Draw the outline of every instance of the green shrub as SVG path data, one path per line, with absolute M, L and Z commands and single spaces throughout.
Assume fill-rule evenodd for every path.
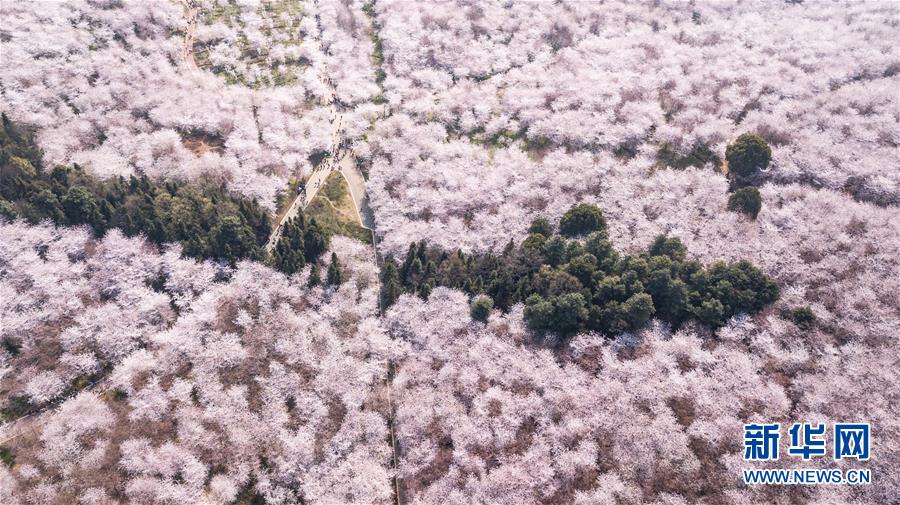
M 4 421 L 12 421 L 30 413 L 34 407 L 30 402 L 26 396 L 20 395 L 14 395 L 9 397 L 7 404 L 0 410 L 0 418 Z
M 559 226 L 560 234 L 570 237 L 575 236 L 582 235 L 597 231 L 604 231 L 606 228 L 606 222 L 600 209 L 593 205 L 583 203 L 574 206 L 564 214 L 560 221 Z
M 0 461 L 8 467 L 12 467 L 15 463 L 15 457 L 11 450 L 4 447 L 0 447 Z
M 809 307 L 799 307 L 801 308 L 790 309 L 786 309 L 781 312 L 782 318 L 791 321 L 803 330 L 810 330 L 815 324 L 816 320 L 816 316 Z
M 542 235 L 545 237 L 549 237 L 553 235 L 553 226 L 546 218 L 540 217 L 533 220 L 528 230 L 529 233 Z
M 489 297 L 484 295 L 480 295 L 471 303 L 470 312 L 471 316 L 474 320 L 486 323 L 493 308 L 493 300 Z
M 688 167 L 702 167 L 707 164 L 720 165 L 720 158 L 705 144 L 698 144 L 692 147 L 690 151 L 682 155 L 672 143 L 663 143 L 660 147 L 657 153 L 657 159 L 664 165 L 676 169 L 684 169 Z
M 12 203 L 4 199 L 0 199 L 0 216 L 5 218 L 11 220 L 16 218 L 18 214 L 15 208 Z
M 0 346 L 8 353 L 13 356 L 17 356 L 21 351 L 22 344 L 20 340 L 12 336 L 8 336 L 0 341 Z
M 539 233 L 530 233 L 521 246 L 539 251 L 543 250 L 546 244 L 547 240 L 545 236 Z
M 730 174 L 737 179 L 748 179 L 753 177 L 768 166 L 771 158 L 771 149 L 763 138 L 754 134 L 746 133 L 739 136 L 735 141 L 726 147 L 726 157 Z
M 730 196 L 727 205 L 728 210 L 743 213 L 755 220 L 761 208 L 762 201 L 761 196 L 757 188 L 753 187 L 745 187 L 735 190 Z

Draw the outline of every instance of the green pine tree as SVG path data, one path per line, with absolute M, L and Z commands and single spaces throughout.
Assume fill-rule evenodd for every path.
M 331 261 L 327 273 L 327 284 L 336 286 L 339 285 L 343 282 L 341 269 L 337 255 L 333 252 L 331 256 Z
M 307 285 L 310 287 L 318 286 L 321 282 L 320 271 L 318 264 L 313 264 L 311 267 Z

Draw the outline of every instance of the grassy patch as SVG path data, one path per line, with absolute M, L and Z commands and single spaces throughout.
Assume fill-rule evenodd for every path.
M 15 420 L 33 411 L 34 407 L 25 396 L 19 395 L 14 395 L 10 397 L 6 406 L 0 409 L 0 419 L 7 422 Z
M 104 401 L 124 401 L 127 397 L 127 393 L 119 388 L 114 389 L 105 391 L 100 393 L 99 397 Z
M 352 207 L 352 199 L 349 190 L 348 184 L 341 174 L 337 172 L 333 172 L 326 180 L 322 192 L 337 208 L 348 207 L 351 214 L 355 212 Z
M 517 142 L 522 141 L 522 146 L 523 150 L 527 150 L 529 146 L 526 144 L 527 140 L 524 131 L 503 130 L 489 135 L 485 133 L 483 128 L 479 127 L 468 134 L 471 142 L 477 144 L 486 146 L 490 148 L 505 148 L 511 146 Z
M 481 145 L 487 148 L 492 160 L 495 150 L 516 146 L 534 160 L 540 160 L 554 145 L 552 141 L 545 137 L 540 137 L 532 138 L 527 135 L 527 129 L 522 129 L 515 131 L 506 129 L 489 134 L 485 132 L 484 128 L 478 127 L 466 133 L 465 134 L 473 144 Z
M 681 170 L 690 167 L 701 167 L 708 164 L 718 167 L 721 163 L 721 158 L 705 144 L 699 144 L 695 145 L 686 153 L 681 153 L 678 148 L 670 143 L 663 143 L 660 147 L 657 154 L 657 158 L 660 165 L 670 167 L 677 170 Z
M 15 457 L 11 450 L 7 448 L 0 447 L 0 461 L 7 466 L 11 468 L 15 462 Z
M 301 35 L 298 25 L 304 14 L 302 4 L 294 0 L 265 0 L 257 7 L 249 7 L 262 19 L 261 32 L 267 40 L 264 44 L 258 47 L 251 43 L 246 34 L 245 13 L 235 0 L 217 0 L 209 7 L 199 11 L 199 23 L 207 25 L 223 23 L 236 31 L 235 39 L 228 44 L 239 52 L 239 64 L 213 65 L 209 52 L 217 50 L 215 46 L 221 41 L 213 41 L 208 44 L 196 43 L 194 50 L 197 65 L 223 77 L 228 84 L 242 84 L 249 87 L 258 88 L 289 85 L 295 82 L 299 73 L 310 64 L 305 58 L 289 59 L 285 61 L 270 61 L 270 48 L 278 45 L 287 47 L 298 46 L 302 41 Z
M 366 15 L 370 17 L 372 24 L 372 29 L 369 35 L 373 45 L 372 62 L 375 69 L 375 78 L 377 84 L 382 85 L 386 77 L 386 72 L 384 69 L 384 64 L 383 43 L 380 34 L 381 26 L 377 18 L 373 0 L 364 4 L 362 9 Z
M 307 207 L 304 212 L 307 218 L 314 218 L 316 222 L 331 234 L 338 234 L 348 236 L 366 243 L 371 243 L 371 231 L 360 225 L 347 182 L 339 172 L 333 172 L 326 180 L 324 185 Z

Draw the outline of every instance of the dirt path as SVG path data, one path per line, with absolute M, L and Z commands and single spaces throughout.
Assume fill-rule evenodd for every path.
M 328 91 L 327 100 L 331 110 L 331 148 L 326 159 L 313 170 L 306 182 L 304 190 L 294 197 L 289 208 L 276 224 L 266 244 L 266 250 L 271 252 L 280 238 L 286 221 L 294 217 L 311 202 L 331 172 L 338 169 L 348 183 L 360 225 L 371 230 L 375 224 L 366 202 L 366 186 L 365 179 L 359 170 L 352 154 L 344 145 L 343 132 L 343 114 L 339 109 L 335 95 L 335 87 L 329 79 L 319 76 Z M 198 69 L 193 51 L 200 6 L 193 0 L 179 0 L 185 10 L 186 29 L 182 51 L 182 60 L 193 69 Z
M 338 170 L 347 181 L 360 225 L 371 230 L 374 226 L 374 220 L 366 200 L 366 181 L 358 167 L 351 151 L 345 145 L 343 134 L 343 113 L 339 110 L 332 83 L 326 79 L 322 79 L 328 90 L 328 99 L 331 111 L 331 148 L 327 156 L 313 171 L 307 180 L 303 191 L 295 197 L 290 207 L 275 226 L 266 246 L 267 251 L 272 251 L 277 243 L 282 233 L 284 223 L 289 219 L 295 216 L 311 202 L 332 171 Z
M 339 171 L 344 177 L 348 184 L 359 224 L 370 230 L 374 224 L 365 205 L 366 191 L 365 180 L 358 168 L 352 155 L 346 148 L 332 149 L 328 157 L 313 170 L 307 180 L 304 189 L 296 195 L 289 208 L 280 219 L 272 232 L 266 246 L 267 251 L 272 251 L 280 238 L 283 230 L 283 225 L 291 218 L 295 217 L 312 202 L 318 191 L 323 187 L 328 176 L 334 171 Z
M 360 225 L 368 229 L 374 229 L 374 221 L 366 203 L 366 181 L 357 164 L 352 152 L 344 146 L 343 129 L 343 114 L 340 110 L 336 99 L 334 87 L 330 81 L 322 80 L 328 87 L 332 121 L 332 144 L 334 148 L 333 153 L 329 160 L 331 164 L 331 169 L 340 171 L 348 184 L 357 214 Z
M 305 209 L 313 199 L 318 191 L 324 184 L 326 179 L 333 169 L 331 158 L 331 155 L 313 170 L 307 180 L 304 189 L 295 196 L 289 208 L 280 219 L 271 234 L 265 249 L 271 253 L 280 238 L 283 231 L 283 226 L 289 219 L 297 216 L 301 210 Z
M 199 12 L 199 8 L 194 0 L 179 0 L 185 9 L 186 30 L 184 40 L 184 44 L 182 48 L 182 60 L 189 66 L 194 69 L 198 69 L 194 56 L 194 47 L 196 28 Z
M 331 149 L 327 157 L 310 175 L 302 192 L 295 196 L 288 210 L 276 224 L 266 245 L 266 250 L 272 252 L 282 233 L 284 223 L 291 218 L 296 217 L 312 200 L 331 172 L 338 169 L 348 183 L 360 225 L 371 230 L 374 225 L 374 220 L 366 202 L 366 181 L 356 165 L 355 159 L 349 149 L 344 146 L 343 137 L 343 114 L 339 109 L 335 95 L 335 88 L 331 81 L 320 75 L 321 81 L 328 91 L 327 100 L 331 110 Z M 179 0 L 185 10 L 186 28 L 182 50 L 182 60 L 193 69 L 198 69 L 194 56 L 194 46 L 199 13 L 199 7 L 195 0 Z

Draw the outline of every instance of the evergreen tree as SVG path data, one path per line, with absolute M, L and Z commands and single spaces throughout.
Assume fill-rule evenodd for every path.
M 646 293 L 637 293 L 628 298 L 623 304 L 622 308 L 626 316 L 630 328 L 636 329 L 646 324 L 650 317 L 654 314 L 655 310 L 651 296 Z
M 543 251 L 546 244 L 547 240 L 545 236 L 539 233 L 531 233 L 522 244 L 525 248 L 533 249 L 537 251 Z
M 489 297 L 484 295 L 480 295 L 472 302 L 470 310 L 471 316 L 474 320 L 486 323 L 493 307 L 493 300 Z
M 309 277 L 307 283 L 308 287 L 313 287 L 318 285 L 321 283 L 320 270 L 318 264 L 314 264 L 311 265 Z
M 566 256 L 566 241 L 561 237 L 555 236 L 546 241 L 544 248 L 544 257 L 547 263 L 553 266 L 557 266 L 565 262 Z
M 540 217 L 533 220 L 528 230 L 529 233 L 534 234 L 539 234 L 545 237 L 549 237 L 553 235 L 553 227 L 549 221 L 546 218 Z
M 758 189 L 754 187 L 746 187 L 735 190 L 729 197 L 727 205 L 728 210 L 742 213 L 748 216 L 752 219 L 756 219 L 758 214 L 761 209 L 762 201 L 761 196 Z
M 48 217 L 55 222 L 59 223 L 64 221 L 65 217 L 62 206 L 57 196 L 51 190 L 44 189 L 31 197 L 32 208 L 34 212 L 35 221 Z
M 419 242 L 417 248 L 416 255 L 419 260 L 423 264 L 427 263 L 428 259 L 427 254 L 427 243 L 424 239 Z
M 296 218 L 292 218 L 284 223 L 282 230 L 282 234 L 277 243 L 273 255 L 273 266 L 279 270 L 288 274 L 294 273 L 305 267 L 306 261 L 304 253 L 304 231 L 301 225 L 302 221 Z
M 237 260 L 244 258 L 257 258 L 259 254 L 259 249 L 255 241 L 252 230 L 236 216 L 228 216 L 223 218 L 213 231 L 212 237 L 213 253 L 216 257 L 222 258 L 233 266 Z
M 409 246 L 403 263 L 399 270 L 400 278 L 404 287 L 408 288 L 412 286 L 411 268 L 413 263 L 418 257 L 418 243 L 412 242 Z
M 553 325 L 554 306 L 552 302 L 545 299 L 539 295 L 534 294 L 528 297 L 524 311 L 524 317 L 529 327 L 533 330 L 541 332 L 551 330 Z
M 767 167 L 771 158 L 771 150 L 767 142 L 758 135 L 746 133 L 739 136 L 735 141 L 726 147 L 726 156 L 729 174 L 735 182 L 743 185 L 754 182 L 760 171 Z
M 781 317 L 793 322 L 802 330 L 810 330 L 815 324 L 816 320 L 816 316 L 809 307 L 801 307 L 799 308 L 782 310 Z
M 572 335 L 581 330 L 586 322 L 589 314 L 586 302 L 582 294 L 578 293 L 569 293 L 554 298 L 553 330 L 564 336 Z
M 596 231 L 605 231 L 606 227 L 605 219 L 600 209 L 592 205 L 583 203 L 574 206 L 565 213 L 561 219 L 559 225 L 560 234 L 571 237 L 590 233 Z
M 327 284 L 335 286 L 339 285 L 343 282 L 341 269 L 337 255 L 332 252 L 330 264 L 327 273 Z
M 678 238 L 670 238 L 664 235 L 657 236 L 647 251 L 651 256 L 666 256 L 670 258 L 674 261 L 684 261 L 686 254 L 686 249 L 685 247 Z
M 380 296 L 381 308 L 385 309 L 391 306 L 401 294 L 402 290 L 400 283 L 399 272 L 396 262 L 393 258 L 388 258 L 385 262 L 380 274 L 381 289 Z
M 101 212 L 100 206 L 94 194 L 84 186 L 75 186 L 68 189 L 60 201 L 68 223 L 73 224 L 90 224 L 97 232 L 101 232 L 105 229 L 106 221 Z
M 309 220 L 305 229 L 303 237 L 304 249 L 304 256 L 308 262 L 316 262 L 321 255 L 326 251 L 329 245 L 329 236 L 314 218 Z

